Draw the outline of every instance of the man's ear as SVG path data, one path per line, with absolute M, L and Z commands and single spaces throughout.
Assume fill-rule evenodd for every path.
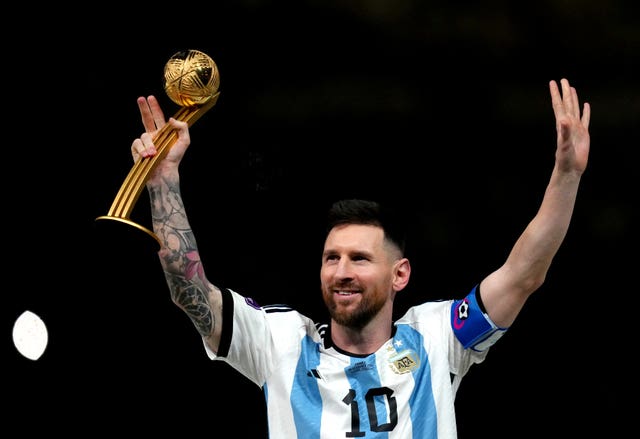
M 395 263 L 394 270 L 393 289 L 396 291 L 400 291 L 404 289 L 408 284 L 411 272 L 411 266 L 409 260 L 406 258 L 402 258 Z

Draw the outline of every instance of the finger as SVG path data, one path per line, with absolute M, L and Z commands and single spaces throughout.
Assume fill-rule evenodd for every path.
M 584 103 L 582 116 L 581 121 L 584 127 L 587 129 L 589 128 L 590 119 L 591 111 L 590 104 L 588 103 Z
M 552 105 L 556 118 L 564 113 L 564 110 L 562 100 L 557 82 L 552 79 L 549 83 L 550 94 L 551 94 Z
M 158 101 L 154 95 L 150 95 L 147 99 L 148 104 L 152 114 L 155 125 L 158 129 L 165 125 L 166 122 L 164 114 L 160 106 Z
M 149 132 L 153 132 L 157 129 L 152 112 L 152 111 L 147 98 L 143 97 L 138 97 L 137 102 L 138 106 L 145 131 Z
M 144 148 L 142 145 L 141 140 L 138 138 L 132 142 L 131 149 L 132 156 L 134 160 L 134 162 L 141 158 L 142 157 L 141 150 L 142 152 Z
M 563 104 L 566 112 L 571 115 L 575 115 L 575 106 L 573 100 L 573 95 L 569 81 L 565 78 L 561 79 L 562 92 Z
M 143 133 L 140 138 L 134 140 L 132 147 L 135 153 L 144 158 L 154 156 L 157 152 L 152 137 L 150 133 Z
M 169 122 L 173 128 L 182 131 L 186 130 L 188 128 L 188 124 L 186 121 L 182 121 L 174 118 L 174 117 L 169 118 Z
M 140 138 L 143 149 L 142 153 L 144 157 L 145 156 L 154 155 L 156 152 L 156 148 L 154 144 L 152 134 L 150 133 L 143 133 Z
M 580 108 L 579 99 L 575 87 L 571 87 L 571 94 L 572 106 L 573 114 L 578 120 L 580 117 Z
M 150 147 L 145 145 L 140 138 L 134 140 L 131 147 L 132 153 L 134 160 L 138 160 L 140 158 L 144 158 L 152 156 L 154 154 L 154 150 L 153 146 Z
M 168 123 L 177 131 L 180 138 L 189 141 L 190 137 L 188 136 L 190 136 L 188 128 L 188 124 L 187 122 L 178 120 L 172 117 L 171 116 Z

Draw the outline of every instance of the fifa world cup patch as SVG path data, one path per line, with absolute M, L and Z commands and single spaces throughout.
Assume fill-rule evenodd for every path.
M 451 309 L 451 323 L 455 335 L 465 348 L 470 348 L 476 351 L 483 351 L 487 349 L 497 341 L 504 333 L 509 328 L 501 328 L 495 325 L 487 314 L 483 312 L 476 296 L 477 292 L 477 285 L 465 298 L 454 302 Z

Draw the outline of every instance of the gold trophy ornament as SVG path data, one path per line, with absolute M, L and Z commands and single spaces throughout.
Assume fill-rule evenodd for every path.
M 214 106 L 218 99 L 220 80 L 218 68 L 213 59 L 201 51 L 190 49 L 177 52 L 171 56 L 164 68 L 164 89 L 169 98 L 181 107 L 173 116 L 177 120 L 187 122 L 190 127 L 206 112 Z M 136 161 L 125 180 L 115 198 L 107 215 L 99 216 L 95 220 L 115 220 L 132 226 L 150 235 L 161 245 L 159 238 L 149 229 L 131 220 L 130 215 L 151 173 L 177 140 L 177 133 L 169 124 L 165 124 L 157 133 L 153 140 L 158 153 L 152 157 L 142 158 Z

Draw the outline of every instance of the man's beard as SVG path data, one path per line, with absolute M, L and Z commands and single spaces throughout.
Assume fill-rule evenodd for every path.
M 333 293 L 326 293 L 322 296 L 332 319 L 340 325 L 354 329 L 362 329 L 375 317 L 385 304 L 385 300 L 376 300 L 376 296 L 366 295 L 360 293 L 360 302 L 356 308 L 347 310 L 343 307 L 338 307 L 335 302 Z

